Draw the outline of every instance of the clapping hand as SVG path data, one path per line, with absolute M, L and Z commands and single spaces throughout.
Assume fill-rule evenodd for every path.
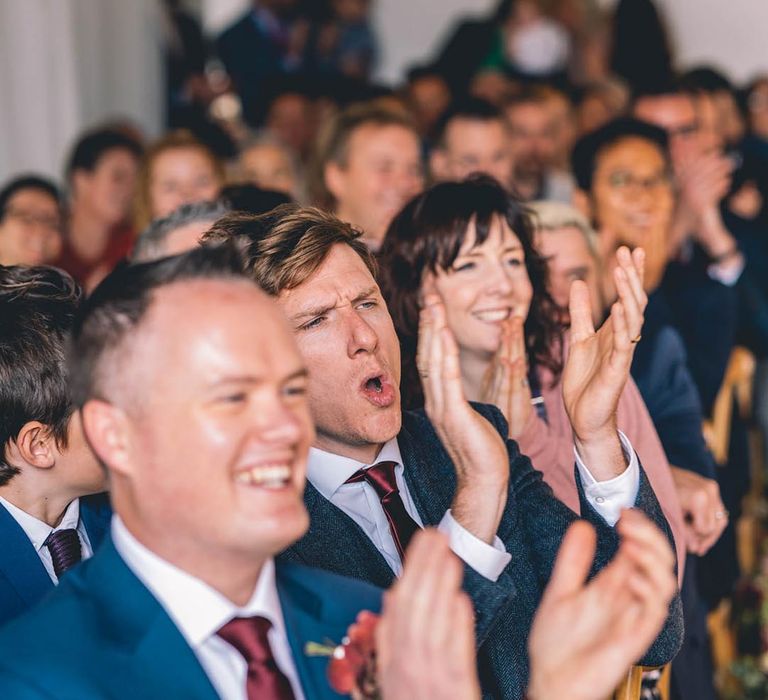
M 480 693 L 475 664 L 474 621 L 471 601 L 461 589 L 463 567 L 455 555 L 450 551 L 446 537 L 435 530 L 425 529 L 415 535 L 408 549 L 402 577 L 385 593 L 382 615 L 376 631 L 376 639 L 379 685 L 382 697 L 389 700 L 479 700 Z
M 463 390 L 457 342 L 447 325 L 444 306 L 439 296 L 432 294 L 427 296 L 420 317 L 417 364 L 424 392 L 426 412 L 455 467 L 457 476 L 457 487 L 451 509 L 453 517 L 466 529 L 480 539 L 488 543 L 493 542 L 506 502 L 506 494 L 509 477 L 509 461 L 505 442 L 492 425 L 469 405 Z
M 576 521 L 566 534 L 557 557 L 552 575 L 536 615 L 529 640 L 531 675 L 528 697 L 532 700 L 591 700 L 608 696 L 648 648 L 664 624 L 676 586 L 673 553 L 664 535 L 640 511 L 626 510 L 616 526 L 622 540 L 614 559 L 590 581 L 586 582 L 595 552 L 596 538 L 594 529 L 584 521 Z
M 501 343 L 486 373 L 484 380 L 482 398 L 483 402 L 498 406 L 508 422 L 510 439 L 517 439 L 523 432 L 532 411 L 530 387 L 527 376 L 527 367 L 523 318 L 513 317 L 506 322 L 502 329 Z
M 576 281 L 572 284 L 569 307 L 571 322 L 570 349 L 563 375 L 563 397 L 566 410 L 573 430 L 576 447 L 582 459 L 598 481 L 609 479 L 623 472 L 626 467 L 616 428 L 616 413 L 619 399 L 627 381 L 636 343 L 640 340 L 647 298 L 643 288 L 644 251 L 638 248 L 632 254 L 627 247 L 620 247 L 617 252 L 617 265 L 613 273 L 618 299 L 611 308 L 610 316 L 597 332 L 594 328 L 588 290 L 584 282 Z

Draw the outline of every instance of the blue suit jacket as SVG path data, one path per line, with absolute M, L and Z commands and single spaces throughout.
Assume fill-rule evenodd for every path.
M 0 625 L 4 624 L 34 605 L 55 588 L 38 555 L 26 534 L 6 509 L 0 506 L 0 602 Z M 106 493 L 80 498 L 80 516 L 84 524 L 91 546 L 95 552 L 108 529 L 111 513 L 108 497 Z
M 217 694 L 193 652 L 164 609 L 122 560 L 108 536 L 97 554 L 66 576 L 50 597 L 0 630 L 0 697 L 16 700 L 85 700 L 107 698 L 111 700 L 169 700 L 176 697 L 186 700 L 217 700 Z M 330 689 L 326 677 L 327 657 L 308 657 L 303 650 L 307 642 L 339 642 L 361 609 L 380 610 L 380 591 L 368 585 L 304 567 L 277 564 L 276 571 L 277 586 L 287 632 L 298 674 L 307 700 L 330 700 L 341 697 Z
M 557 499 L 527 458 L 520 453 L 516 443 L 511 440 L 507 442 L 510 462 L 510 480 L 506 507 L 497 533 L 511 556 L 511 562 L 494 583 L 465 565 L 464 588 L 472 599 L 476 616 L 479 673 L 485 694 L 494 698 L 522 698 L 526 687 L 528 675 L 527 640 L 533 617 L 565 531 L 578 516 Z M 361 579 L 383 588 L 388 587 L 394 579 L 394 574 L 369 538 L 354 521 L 320 494 L 311 484 L 307 484 L 305 499 L 310 515 L 310 529 L 304 537 L 284 553 L 280 558 L 327 569 L 336 573 Z M 425 526 L 436 526 L 452 503 L 456 484 L 455 468 L 423 411 L 405 412 L 398 441 L 405 467 L 405 481 Z M 682 635 L 680 601 L 677 597 L 672 604 L 667 625 L 645 658 L 648 664 L 667 663 L 680 646 Z M 582 515 L 595 526 L 598 534 L 598 549 L 593 570 L 600 568 L 613 556 L 618 542 L 616 533 L 587 502 L 580 487 Z M 672 542 L 671 533 L 643 470 L 636 505 L 658 524 Z M 475 408 L 490 421 L 503 437 L 508 434 L 507 424 L 496 407 L 476 404 Z

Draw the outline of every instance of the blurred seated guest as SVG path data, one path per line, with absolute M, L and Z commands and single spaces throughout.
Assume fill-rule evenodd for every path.
M 748 132 L 751 137 L 768 143 L 768 76 L 762 74 L 751 81 L 744 91 L 744 100 L 746 108 L 748 123 Z M 768 151 L 768 145 L 765 150 Z
M 700 557 L 716 545 L 723 546 L 721 538 L 728 524 L 728 511 L 723 504 L 712 457 L 702 436 L 703 411 L 699 393 L 688 368 L 688 358 L 694 353 L 705 357 L 711 346 L 730 341 L 729 320 L 718 303 L 718 282 L 708 279 L 698 280 L 696 290 L 709 330 L 706 346 L 686 348 L 669 306 L 670 287 L 662 283 L 669 258 L 668 240 L 675 203 L 664 130 L 630 118 L 613 121 L 577 142 L 573 154 L 574 171 L 579 185 L 586 193 L 606 257 L 617 245 L 642 246 L 648 251 L 645 267 L 649 299 L 642 339 L 638 344 L 631 372 L 642 394 L 673 469 L 673 475 L 685 517 L 685 541 L 688 552 L 682 595 L 687 628 L 683 649 L 673 663 L 672 678 L 675 698 L 715 699 L 706 623 L 707 603 L 698 574 Z M 718 578 L 727 583 L 735 573 L 735 563 L 725 562 Z M 603 284 L 607 301 L 613 298 L 612 283 Z M 713 319 L 717 319 L 717 333 L 711 333 Z
M 435 132 L 441 117 L 451 102 L 451 93 L 446 80 L 436 67 L 427 65 L 414 67 L 408 71 L 405 92 L 407 100 L 415 119 L 423 141 L 430 145 L 436 137 Z
M 511 185 L 512 167 L 509 128 L 500 110 L 490 103 L 476 98 L 469 98 L 451 106 L 442 117 L 438 131 L 438 139 L 430 157 L 430 168 L 433 179 L 440 181 L 451 180 L 455 181 L 462 180 L 473 173 L 482 173 L 493 177 L 506 188 Z
M 410 198 L 423 188 L 423 174 L 419 136 L 412 121 L 401 113 L 372 103 L 362 103 L 348 107 L 329 122 L 319 138 L 310 184 L 312 198 L 316 203 L 362 231 L 364 242 L 374 251 L 378 249 L 387 227 L 394 216 Z
M 576 126 L 575 108 L 571 97 L 564 90 L 548 85 L 544 85 L 540 88 L 544 95 L 549 114 L 549 120 L 553 127 L 555 144 L 552 162 L 552 167 L 562 171 L 568 171 L 570 167 L 570 154 L 577 135 Z
M 360 582 L 275 561 L 275 555 L 304 533 L 310 521 L 302 500 L 307 454 L 314 432 L 305 393 L 306 369 L 285 322 L 275 304 L 241 272 L 241 262 L 234 249 L 200 249 L 147 264 L 120 266 L 91 296 L 74 323 L 70 375 L 88 441 L 108 471 L 115 512 L 110 535 L 91 560 L 70 574 L 46 601 L 0 632 L 3 649 L 12 638 L 14 655 L 0 662 L 0 684 L 8 698 L 59 697 L 161 698 L 316 698 L 328 700 L 334 697 L 324 673 L 327 660 L 303 654 L 306 642 L 341 639 L 361 608 L 378 611 L 381 592 Z M 47 661 L 45 674 L 29 673 L 42 657 Z
M 577 118 L 578 134 L 583 135 L 597 129 L 613 119 L 623 115 L 628 108 L 630 97 L 629 91 L 625 84 L 618 78 L 606 78 L 600 81 L 588 84 L 582 90 L 577 107 Z
M 508 122 L 513 166 L 513 189 L 525 200 L 545 199 L 571 203 L 574 187 L 572 178 L 568 172 L 557 166 L 560 156 L 558 150 L 563 140 L 559 135 L 559 118 L 552 110 L 551 90 L 540 87 L 531 87 L 508 101 L 504 108 L 504 114 Z
M 370 19 L 371 0 L 329 0 L 328 4 L 329 16 L 317 28 L 315 36 L 310 35 L 308 60 L 311 64 L 313 70 L 362 81 L 368 81 L 376 61 L 377 53 L 377 43 Z
M 314 104 L 307 87 L 300 81 L 293 83 L 281 81 L 275 90 L 271 91 L 265 111 L 264 127 L 290 148 L 304 162 L 310 157 L 316 134 L 316 118 L 314 112 Z
M 735 87 L 724 74 L 710 66 L 698 66 L 688 70 L 680 76 L 679 83 L 681 88 L 691 93 L 695 98 L 706 96 L 712 103 L 714 128 L 718 131 L 726 146 L 733 147 L 740 143 L 746 133 L 746 124 L 739 105 Z M 703 106 L 699 106 L 700 114 Z
M 252 127 L 262 122 L 265 92 L 270 80 L 294 73 L 302 68 L 306 37 L 308 28 L 306 22 L 297 17 L 298 0 L 251 0 L 250 7 L 245 14 L 223 32 L 216 40 L 216 50 L 235 86 L 243 104 L 244 116 Z
M 289 196 L 281 192 L 262 189 L 250 184 L 226 185 L 221 192 L 220 199 L 231 212 L 245 212 L 256 215 L 267 213 L 279 206 L 293 201 Z
M 53 182 L 45 178 L 33 175 L 24 175 L 11 180 L 0 189 L 0 265 L 38 265 L 51 264 L 58 256 L 62 248 L 63 208 L 60 192 Z
M 419 380 L 423 381 L 426 411 L 403 411 L 400 399 L 400 344 L 374 276 L 375 262 L 354 228 L 322 210 L 286 207 L 265 238 L 243 220 L 239 235 L 231 226 L 220 232 L 221 221 L 204 237 L 211 242 L 242 237 L 249 271 L 264 289 L 276 297 L 291 325 L 309 371 L 308 398 L 318 434 L 310 455 L 305 501 L 312 514 L 312 530 L 283 553 L 281 558 L 351 575 L 386 588 L 403 572 L 403 554 L 417 529 L 436 525 L 449 536 L 451 549 L 463 559 L 465 589 L 472 599 L 477 619 L 480 679 L 486 693 L 499 698 L 522 698 L 527 684 L 526 642 L 533 616 L 566 529 L 577 515 L 557 500 L 509 436 L 507 423 L 496 407 L 469 403 L 458 372 L 456 342 L 446 322 L 446 308 L 437 295 L 429 296 L 421 319 Z M 573 297 L 576 321 L 570 361 L 580 356 L 581 367 L 570 367 L 569 413 L 578 439 L 576 464 L 586 482 L 582 513 L 600 531 L 596 568 L 607 562 L 618 546 L 616 524 L 622 508 L 636 503 L 670 537 L 668 526 L 636 456 L 615 430 L 616 401 L 628 374 L 633 347 L 627 334 L 635 333 L 639 315 L 635 300 L 624 298 L 633 327 L 610 335 L 610 325 L 596 332 L 589 327 L 587 297 L 580 293 Z M 667 624 L 645 658 L 659 660 L 673 656 L 680 638 L 678 602 L 673 601 Z M 596 360 L 598 343 L 612 346 L 613 372 Z M 615 491 L 594 501 L 602 481 L 618 478 Z M 596 401 L 596 386 L 611 387 Z
M 202 236 L 216 220 L 228 213 L 229 209 L 219 202 L 201 202 L 200 203 L 183 205 L 169 216 L 155 220 L 137 238 L 131 254 L 131 261 L 136 262 L 145 262 L 184 252 L 196 246 Z
M 500 108 L 510 99 L 519 93 L 522 88 L 520 82 L 514 79 L 507 73 L 495 68 L 483 68 L 472 77 L 468 92 L 470 96 L 482 99 Z
M 144 230 L 153 219 L 167 216 L 184 204 L 216 200 L 224 181 L 223 166 L 213 153 L 203 144 L 186 131 L 176 131 L 164 136 L 149 147 L 144 155 L 140 168 L 135 208 L 135 222 L 138 230 Z
M 268 133 L 260 133 L 244 146 L 239 155 L 240 174 L 243 180 L 263 189 L 276 191 L 284 193 L 293 200 L 299 200 L 303 188 L 299 178 L 298 166 L 294 153 L 277 138 Z
M 705 128 L 701 105 L 691 93 L 672 85 L 660 92 L 638 96 L 632 108 L 634 116 L 665 130 L 668 139 L 671 170 L 667 177 L 674 177 L 678 195 L 673 207 L 674 215 L 666 241 L 673 259 L 657 269 L 665 273 L 664 283 L 668 307 L 687 348 L 689 368 L 699 390 L 705 415 L 709 415 L 722 382 L 738 328 L 741 283 L 745 270 L 745 260 L 731 231 L 726 227 L 719 205 L 731 186 L 734 163 L 722 150 L 723 139 L 715 128 Z M 639 191 L 636 183 L 634 188 L 617 188 L 628 197 L 635 200 Z M 712 322 L 716 317 L 720 331 L 713 336 L 711 332 Z M 649 183 L 647 188 L 669 186 L 662 183 Z M 646 196 L 637 201 L 646 202 L 650 197 Z
M 564 402 L 562 370 L 565 357 L 560 321 L 562 314 L 546 290 L 546 263 L 533 246 L 534 226 L 521 204 L 490 179 L 474 178 L 464 182 L 435 185 L 410 202 L 392 222 L 380 252 L 382 292 L 391 311 L 402 349 L 403 401 L 410 408 L 421 408 L 424 400 L 418 378 L 415 340 L 418 335 L 419 301 L 437 288 L 445 306 L 448 326 L 457 339 L 463 389 L 470 400 L 497 405 L 507 419 L 509 435 L 542 474 L 558 498 L 576 513 L 582 510 L 573 467 L 574 436 Z M 638 390 L 630 380 L 619 398 L 617 424 L 635 448 L 672 530 L 681 563 L 685 555 L 683 521 L 668 463 Z M 627 259 L 619 266 L 636 279 L 640 314 L 645 300 L 631 260 Z M 592 286 L 592 313 L 601 314 L 602 308 Z M 570 284 L 566 293 L 566 309 L 570 292 Z
M 528 78 L 541 79 L 563 74 L 566 68 L 570 52 L 570 41 L 564 27 L 545 12 L 544 3 L 537 0 L 500 0 L 493 14 L 481 20 L 472 19 L 461 21 L 442 48 L 436 62 L 450 83 L 455 95 L 465 93 L 474 75 L 481 70 L 490 68 L 498 71 Z
M 70 393 L 65 358 L 67 339 L 81 300 L 81 290 L 65 272 L 45 267 L 0 266 L 0 397 L 0 539 L 0 624 L 4 624 L 41 600 L 69 568 L 91 556 L 108 528 L 110 509 L 105 495 L 91 496 L 106 489 L 105 474 L 87 444 L 82 431 L 81 416 L 75 410 Z
M 88 291 L 94 287 L 122 259 L 129 253 L 134 241 L 134 232 L 130 224 L 129 217 L 135 193 L 138 166 L 142 149 L 136 141 L 114 129 L 96 129 L 85 134 L 77 141 L 70 155 L 66 170 L 69 193 L 69 218 L 62 252 L 55 265 L 65 270 Z

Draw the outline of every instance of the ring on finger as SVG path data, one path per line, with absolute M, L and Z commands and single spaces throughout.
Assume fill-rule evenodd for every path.
M 716 519 L 723 519 L 727 518 L 729 514 L 727 510 L 719 510 L 714 513 Z
M 638 334 L 635 338 L 633 338 L 630 342 L 634 344 L 639 343 L 642 338 L 642 334 Z

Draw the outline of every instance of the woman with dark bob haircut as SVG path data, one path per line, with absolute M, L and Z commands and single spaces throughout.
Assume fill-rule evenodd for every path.
M 390 225 L 380 251 L 380 283 L 402 345 L 402 369 L 401 391 L 405 408 L 419 408 L 424 402 L 416 363 L 419 315 L 422 298 L 435 293 L 442 299 L 448 326 L 457 341 L 464 393 L 468 399 L 494 404 L 500 408 L 509 422 L 509 435 L 540 471 L 559 499 L 578 513 L 580 504 L 574 476 L 573 434 L 562 396 L 563 360 L 567 353 L 561 311 L 547 292 L 546 264 L 533 246 L 534 223 L 525 207 L 492 178 L 477 176 L 464 181 L 434 185 L 407 204 Z M 677 537 L 681 534 L 682 516 L 666 458 L 636 388 L 630 381 L 625 387 L 618 404 L 618 426 L 635 446 L 643 444 L 639 457 Z
M 483 391 L 483 383 L 503 340 L 524 348 L 522 364 L 530 367 L 529 374 L 537 387 L 538 367 L 546 368 L 552 382 L 556 382 L 562 370 L 562 328 L 557 307 L 547 291 L 546 264 L 533 248 L 533 230 L 530 219 L 522 204 L 491 177 L 475 176 L 463 182 L 447 182 L 436 185 L 411 200 L 391 223 L 379 254 L 380 268 L 379 281 L 401 342 L 402 360 L 401 388 L 404 408 L 417 408 L 423 405 L 423 395 L 416 365 L 420 301 L 434 285 L 445 303 L 448 322 L 459 344 L 465 389 L 470 400 L 488 400 L 490 391 Z M 520 383 L 525 385 L 526 374 L 523 370 Z M 500 273 L 500 266 L 509 270 L 505 275 Z

